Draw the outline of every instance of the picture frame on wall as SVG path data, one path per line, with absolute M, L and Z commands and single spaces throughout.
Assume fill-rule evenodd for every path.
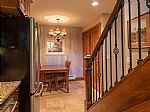
M 59 41 L 59 42 L 55 40 L 50 40 L 48 41 L 47 42 L 47 47 L 48 53 L 55 52 L 63 52 L 63 47 L 62 49 L 63 44 L 62 41 Z
M 145 48 L 150 47 L 150 17 L 149 13 L 144 13 L 146 14 L 141 15 L 141 48 Z M 136 17 L 132 19 L 131 22 L 131 39 L 132 49 L 138 49 L 138 17 Z M 130 43 L 129 34 L 129 21 L 127 22 L 128 38 L 128 48 L 129 46 L 129 41 Z

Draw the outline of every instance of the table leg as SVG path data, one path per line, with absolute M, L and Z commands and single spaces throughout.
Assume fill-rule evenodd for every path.
M 70 73 L 66 72 L 66 85 L 67 93 L 69 93 L 69 74 Z
M 58 88 L 58 74 L 55 74 L 54 78 L 53 76 L 54 80 L 55 89 L 57 92 Z

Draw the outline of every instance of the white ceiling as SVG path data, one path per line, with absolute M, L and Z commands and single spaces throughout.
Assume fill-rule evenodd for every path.
M 91 1 L 93 0 L 34 0 L 34 1 L 31 5 L 31 16 L 35 17 L 40 24 L 45 25 L 53 25 L 55 24 L 49 23 L 46 19 L 45 21 L 44 16 L 59 15 L 66 16 L 70 18 L 71 19 L 67 22 L 69 23 L 60 23 L 60 25 L 65 26 L 82 27 L 86 25 L 97 17 L 102 13 L 111 13 L 112 8 L 114 7 L 114 2 L 115 4 L 116 0 L 97 0 L 99 1 L 99 5 L 97 7 L 93 7 L 91 4 Z

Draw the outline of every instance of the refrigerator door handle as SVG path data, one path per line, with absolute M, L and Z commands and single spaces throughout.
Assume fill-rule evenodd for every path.
M 39 90 L 37 91 L 40 91 L 36 93 L 35 96 L 40 96 L 43 90 L 43 83 L 41 82 L 39 82 Z M 41 89 L 40 87 L 41 85 Z
M 15 110 L 17 106 L 18 102 L 16 101 L 14 104 L 13 108 L 12 108 L 11 112 L 15 112 Z
M 36 94 L 37 90 L 33 93 L 29 93 L 30 96 L 32 96 Z

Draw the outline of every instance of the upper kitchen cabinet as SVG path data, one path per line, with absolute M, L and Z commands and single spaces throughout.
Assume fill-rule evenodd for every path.
M 1 6 L 0 10 L 1 14 L 6 15 L 21 16 L 29 16 L 30 12 L 30 3 L 34 2 L 32 1 L 34 0 L 1 0 Z

